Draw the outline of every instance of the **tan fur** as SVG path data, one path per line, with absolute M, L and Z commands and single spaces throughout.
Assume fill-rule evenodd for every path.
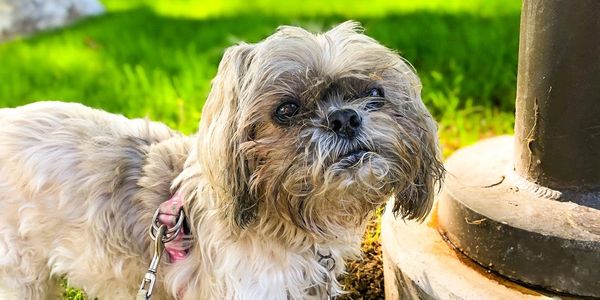
M 420 83 L 414 72 L 398 55 L 362 34 L 356 23 L 347 22 L 319 36 L 296 27 L 283 27 L 261 43 L 236 45 L 226 50 L 206 104 L 197 136 L 185 137 L 156 122 L 129 119 L 75 104 L 44 102 L 0 111 L 0 284 L 17 299 L 46 299 L 52 296 L 57 276 L 66 276 L 70 283 L 101 299 L 132 299 L 151 256 L 147 229 L 153 212 L 177 190 L 183 194 L 192 238 L 187 259 L 174 264 L 160 264 L 156 299 L 174 298 L 181 291 L 183 299 L 281 299 L 324 298 L 326 278 L 332 278 L 332 294 L 341 292 L 335 276 L 343 273 L 344 259 L 357 256 L 366 218 L 390 197 L 395 197 L 394 211 L 405 218 L 422 219 L 431 208 L 434 185 L 443 175 L 437 147 L 436 126 L 420 98 Z M 327 126 L 330 112 L 343 108 L 355 109 L 363 120 L 360 133 L 354 140 L 341 139 Z M 300 114 L 288 125 L 273 120 L 274 109 L 290 98 L 300 104 Z M 362 93 L 375 85 L 385 90 L 385 105 L 378 109 L 368 109 L 369 98 Z M 318 261 L 317 251 L 331 252 L 337 263 L 331 275 Z M 355 165 L 344 165 L 343 154 L 358 148 L 370 150 Z

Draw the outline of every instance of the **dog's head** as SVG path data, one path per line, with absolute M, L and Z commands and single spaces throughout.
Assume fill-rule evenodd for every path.
M 439 160 L 436 125 L 420 98 L 420 81 L 411 68 L 399 55 L 363 34 L 356 23 L 346 22 L 323 34 L 315 35 L 296 27 L 282 27 L 274 34 L 258 44 L 243 44 L 231 47 L 225 53 L 203 112 L 199 135 L 199 159 L 213 189 L 223 199 L 228 199 L 224 210 L 236 225 L 243 227 L 259 220 L 267 222 L 273 218 L 284 219 L 306 230 L 320 234 L 330 233 L 353 224 L 360 224 L 367 215 L 391 196 L 395 198 L 394 213 L 409 219 L 422 219 L 430 210 L 436 182 L 443 176 L 443 168 Z

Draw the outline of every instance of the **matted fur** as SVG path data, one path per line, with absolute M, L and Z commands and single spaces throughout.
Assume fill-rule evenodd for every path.
M 318 263 L 316 251 L 331 252 L 337 263 L 332 275 L 343 274 L 344 259 L 357 256 L 366 218 L 390 197 L 395 197 L 394 212 L 405 218 L 422 219 L 431 209 L 434 184 L 444 175 L 437 150 L 436 125 L 420 99 L 420 83 L 414 72 L 397 54 L 364 35 L 356 23 L 346 22 L 319 36 L 296 27 L 283 27 L 261 43 L 236 45 L 226 50 L 205 106 L 198 134 L 188 138 L 159 123 L 129 119 L 76 104 L 42 102 L 0 111 L 0 284 L 15 299 L 47 299 L 56 292 L 56 277 L 65 275 L 71 285 L 82 288 L 92 297 L 103 299 L 133 299 L 151 255 L 147 229 L 153 212 L 178 189 L 184 197 L 191 233 L 188 257 L 182 262 L 160 264 L 156 299 L 175 298 L 180 291 L 183 299 L 296 299 L 324 297 L 327 270 Z M 340 138 L 328 127 L 328 114 L 338 109 L 354 109 L 363 121 L 355 139 Z M 300 105 L 300 112 L 287 124 L 275 121 L 272 113 L 282 102 L 292 100 Z M 385 92 L 384 106 L 373 109 L 368 105 L 371 98 L 363 93 L 376 86 Z M 368 149 L 359 162 L 349 166 L 343 155 L 356 149 Z M 341 293 L 337 280 L 332 276 L 332 293 Z

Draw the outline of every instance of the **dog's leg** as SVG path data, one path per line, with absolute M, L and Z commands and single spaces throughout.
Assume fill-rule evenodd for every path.
M 0 210 L 2 214 L 0 221 L 0 299 L 58 299 L 56 282 L 50 275 L 50 270 L 48 266 L 47 253 L 48 249 L 47 244 L 43 242 L 44 238 L 38 235 L 31 234 L 35 231 L 43 231 L 44 225 L 40 224 L 38 216 L 29 212 L 33 209 L 26 203 L 32 203 L 21 197 L 0 180 Z
M 13 235 L 7 234 L 7 230 L 6 224 L 0 224 L 0 299 L 37 299 L 41 300 L 50 299 L 57 299 L 58 295 L 56 285 L 56 281 L 50 277 L 50 272 L 46 262 L 40 250 L 29 246 L 24 241 Z

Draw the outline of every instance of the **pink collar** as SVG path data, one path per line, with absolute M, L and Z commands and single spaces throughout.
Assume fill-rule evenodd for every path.
M 168 200 L 162 203 L 159 207 L 159 212 L 158 219 L 160 223 L 166 225 L 168 230 L 172 228 L 176 225 L 180 212 L 183 208 L 183 197 L 177 192 Z M 184 236 L 188 234 L 185 224 L 181 230 L 177 231 L 176 236 L 170 241 L 164 244 L 165 250 L 168 254 L 170 264 L 171 263 L 176 263 L 185 259 L 188 254 L 188 248 L 184 243 Z

